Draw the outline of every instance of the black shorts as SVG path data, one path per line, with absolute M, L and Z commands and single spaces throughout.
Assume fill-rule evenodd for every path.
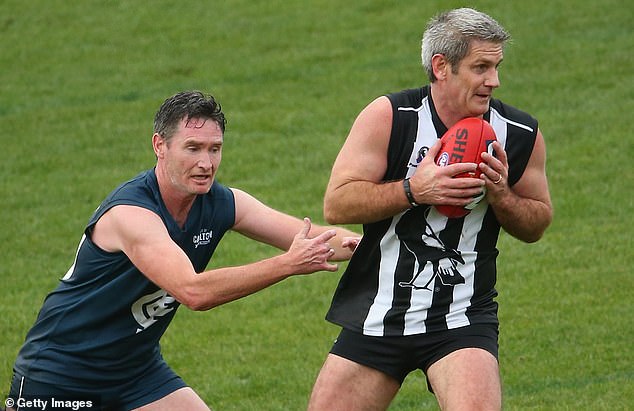
M 163 361 L 158 361 L 142 375 L 131 378 L 118 384 L 86 384 L 81 387 L 65 387 L 55 383 L 42 383 L 34 381 L 15 372 L 8 397 L 18 406 L 18 398 L 26 399 L 20 402 L 27 405 L 26 400 L 32 400 L 28 405 L 20 407 L 18 411 L 27 410 L 42 410 L 35 400 L 48 401 L 49 409 L 53 399 L 60 401 L 71 401 L 65 404 L 77 405 L 79 401 L 84 401 L 80 410 L 131 410 L 158 400 L 179 389 L 187 386 L 181 378 Z M 86 406 L 89 401 L 91 406 Z
M 420 369 L 426 374 L 427 370 L 433 363 L 454 351 L 465 348 L 481 348 L 491 353 L 497 360 L 498 356 L 498 324 L 476 324 L 454 329 L 438 332 L 405 336 L 386 337 L 382 336 L 369 336 L 343 329 L 334 344 L 330 352 L 333 354 L 380 371 L 392 377 L 402 384 L 407 375 L 416 369 Z

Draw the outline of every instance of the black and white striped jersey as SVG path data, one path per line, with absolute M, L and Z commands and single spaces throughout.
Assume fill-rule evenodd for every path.
M 493 212 L 484 198 L 466 217 L 450 219 L 441 214 L 432 206 L 422 205 L 381 221 L 364 225 L 364 235 L 339 283 L 326 319 L 349 329 L 373 336 L 397 336 L 418 334 L 456 328 L 476 323 L 497 323 L 496 259 L 498 252 L 496 247 L 500 226 Z M 399 180 L 411 176 L 429 149 L 448 130 L 438 117 L 431 99 L 430 88 L 426 86 L 388 95 L 393 107 L 393 121 L 388 153 L 388 166 L 383 181 Z M 499 101 L 493 99 L 484 118 L 492 125 L 498 139 L 505 148 L 509 159 L 509 185 L 516 183 L 523 173 L 533 148 L 537 131 L 537 121 L 529 115 Z

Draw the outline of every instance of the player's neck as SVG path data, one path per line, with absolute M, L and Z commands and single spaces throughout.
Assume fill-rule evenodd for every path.
M 189 212 L 196 198 L 195 194 L 188 193 L 182 190 L 179 190 L 177 186 L 171 182 L 169 176 L 162 172 L 160 166 L 155 169 L 159 189 L 162 199 L 169 213 L 181 228 L 184 226 Z
M 439 118 L 445 126 L 449 129 L 456 123 L 464 118 L 472 116 L 465 108 L 456 104 L 456 100 L 448 93 L 442 90 L 443 85 L 438 82 L 432 83 L 430 87 L 431 98 L 436 112 Z M 478 117 L 482 117 L 480 114 Z
M 459 121 L 462 117 L 460 115 L 456 114 L 452 107 L 452 105 L 445 96 L 439 88 L 442 86 L 433 83 L 430 87 L 431 98 L 433 102 L 434 107 L 439 118 L 446 127 L 449 128 L 454 124 Z

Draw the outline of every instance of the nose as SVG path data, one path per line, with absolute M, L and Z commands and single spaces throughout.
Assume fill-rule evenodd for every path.
M 202 169 L 207 170 L 212 169 L 214 165 L 213 163 L 212 156 L 207 154 L 202 154 L 198 160 L 197 165 Z
M 492 68 L 488 73 L 485 79 L 485 86 L 493 88 L 496 88 L 500 86 L 499 75 L 497 68 Z

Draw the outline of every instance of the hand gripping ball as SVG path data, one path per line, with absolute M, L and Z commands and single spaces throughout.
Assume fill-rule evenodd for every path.
M 459 121 L 450 128 L 441 138 L 441 148 L 435 160 L 436 164 L 442 167 L 456 163 L 475 163 L 477 164 L 481 162 L 481 153 L 486 152 L 491 150 L 491 144 L 497 139 L 494 130 L 488 122 L 482 119 L 473 117 L 469 117 Z M 449 218 L 457 218 L 465 216 L 484 198 L 485 193 L 484 188 L 482 194 L 474 197 L 473 201 L 464 207 L 445 205 L 437 205 L 435 206 L 438 211 Z M 478 178 L 481 173 L 478 167 L 475 172 L 459 174 L 453 177 L 458 178 L 471 177 Z

